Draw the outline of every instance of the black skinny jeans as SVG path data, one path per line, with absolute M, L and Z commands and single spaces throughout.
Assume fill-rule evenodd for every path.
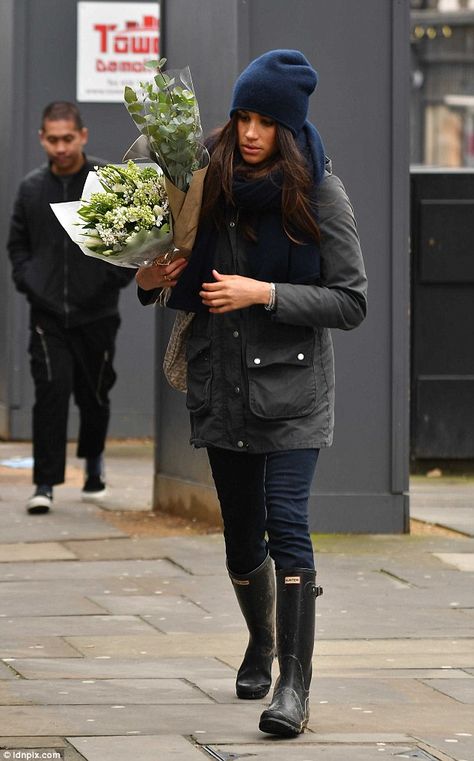
M 33 480 L 35 484 L 55 485 L 63 482 L 65 474 L 68 416 L 71 393 L 79 409 L 80 420 L 77 456 L 84 458 L 98 457 L 104 449 L 110 413 L 110 406 L 108 394 L 116 379 L 113 363 L 116 335 L 121 319 L 114 315 L 83 325 L 66 329 L 51 315 L 33 310 L 31 317 L 31 334 L 29 347 L 31 371 L 35 387 L 35 402 L 33 408 L 33 453 L 34 463 Z
M 208 448 L 208 455 L 221 509 L 224 525 L 224 535 L 228 568 L 235 573 L 245 574 L 251 572 L 261 564 L 269 552 L 275 563 L 276 569 L 307 568 L 314 569 L 314 558 L 308 524 L 308 500 L 319 451 L 315 449 L 281 451 L 264 454 L 250 454 L 215 448 Z

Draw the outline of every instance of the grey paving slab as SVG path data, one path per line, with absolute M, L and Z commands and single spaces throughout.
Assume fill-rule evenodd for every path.
M 454 507 L 449 504 L 445 506 L 434 507 L 429 504 L 425 506 L 420 505 L 411 508 L 411 516 L 416 519 L 429 523 L 445 527 L 465 534 L 469 536 L 474 536 L 474 509 L 472 509 L 471 504 L 458 507 Z M 470 496 L 466 501 L 472 502 Z M 448 499 L 447 502 L 452 501 Z
M 474 500 L 474 484 L 471 479 L 467 479 L 460 477 L 447 477 L 439 479 L 437 478 L 428 479 L 418 476 L 412 476 L 410 479 L 410 493 L 412 497 L 417 499 L 421 496 L 431 497 L 431 499 L 437 501 L 443 496 L 471 495 Z
M 459 575 L 458 570 L 441 561 L 441 557 L 445 555 L 460 555 L 471 556 L 472 552 L 455 553 L 433 552 L 431 556 L 432 562 L 426 565 L 420 563 L 416 565 L 406 563 L 399 559 L 386 563 L 384 568 L 387 573 L 404 580 L 405 584 L 427 595 L 436 590 L 440 590 L 439 604 L 444 605 L 454 584 L 455 588 L 465 589 L 469 587 L 469 575 Z
M 323 676 L 329 671 L 353 671 L 367 669 L 372 671 L 382 669 L 388 670 L 413 669 L 468 669 L 473 661 L 473 655 L 465 654 L 446 655 L 441 653 L 411 655 L 407 654 L 395 654 L 391 656 L 387 654 L 348 654 L 321 655 L 316 652 L 313 658 L 313 670 L 318 672 Z M 224 648 L 220 648 L 219 658 L 235 668 L 238 668 L 241 654 L 233 654 L 231 644 Z
M 177 577 L 187 579 L 188 574 L 170 561 L 162 558 L 153 561 L 141 560 L 131 560 L 115 561 L 111 560 L 71 562 L 57 562 L 53 563 L 45 562 L 23 563 L 6 563 L 0 566 L 0 581 L 23 580 L 66 580 L 111 578 L 116 577 L 149 580 L 151 576 L 162 583 L 169 578 Z M 27 545 L 33 547 L 36 545 Z
M 196 687 L 184 680 L 174 679 L 144 679 L 54 680 L 21 680 L 0 682 L 0 705 L 29 704 L 43 705 L 106 704 L 113 706 L 111 710 L 126 710 L 129 704 L 172 704 L 176 705 L 210 703 L 211 699 Z
M 238 613 L 226 612 L 214 613 L 204 610 L 200 616 L 195 616 L 188 620 L 181 616 L 177 616 L 172 619 L 168 617 L 164 620 L 162 616 L 154 615 L 148 616 L 146 620 L 159 631 L 170 633 L 194 633 L 197 635 L 208 634 L 212 637 L 218 633 L 225 635 L 243 631 L 243 625 L 238 616 Z
M 474 572 L 474 553 L 435 553 L 435 556 L 443 562 L 455 567 L 461 571 L 470 572 Z
M 413 655 L 395 654 L 389 656 L 385 654 L 375 655 L 348 655 L 316 656 L 318 667 L 322 670 L 327 667 L 331 668 L 335 666 L 342 668 L 352 667 L 367 668 L 421 668 L 441 668 L 445 667 L 456 668 L 469 668 L 474 662 L 474 654 L 454 654 L 434 653 L 432 654 L 417 654 Z
M 390 606 L 395 610 L 400 607 L 412 606 L 415 608 L 422 602 L 433 608 L 442 608 L 457 600 L 458 605 L 473 606 L 472 579 L 469 574 L 456 571 L 440 564 L 440 569 L 434 578 L 432 574 L 427 574 L 428 578 L 420 585 L 410 579 L 410 569 L 387 563 L 380 571 L 367 578 L 367 584 L 347 584 L 352 572 L 349 568 L 346 574 L 331 573 L 332 583 L 337 588 L 327 587 L 330 598 L 321 598 L 319 606 L 323 610 L 328 603 L 358 602 L 366 606 Z M 403 573 L 405 581 L 396 578 Z M 320 580 L 324 587 L 324 575 Z M 345 580 L 345 587 L 341 585 Z
M 227 604 L 231 609 L 239 610 L 229 578 L 222 570 L 218 573 L 196 576 L 188 573 L 178 576 L 162 577 L 158 574 L 144 576 L 141 580 L 143 588 L 148 591 L 161 590 L 163 594 L 172 594 L 190 597 L 208 610 L 211 605 L 218 605 Z
M 467 637 L 472 635 L 472 621 L 469 616 L 464 616 L 461 610 L 456 607 L 442 609 L 430 607 L 428 600 L 424 606 L 396 610 L 389 605 L 381 605 L 376 608 L 362 606 L 353 601 L 342 608 L 330 608 L 326 601 L 326 607 L 319 606 L 320 613 L 316 623 L 317 636 L 328 638 L 384 638 L 441 636 L 450 631 L 458 637 Z
M 431 734 L 443 734 L 447 737 L 456 732 L 469 732 L 472 728 L 472 706 L 461 704 L 446 696 L 441 696 L 435 711 L 433 703 L 429 701 L 396 705 L 396 711 L 391 704 L 364 703 L 328 704 L 313 705 L 308 726 L 311 731 L 329 733 L 345 732 L 374 733 L 379 731 L 404 733 L 414 737 L 423 739 Z
M 365 654 L 371 655 L 378 654 L 406 654 L 410 655 L 423 654 L 458 654 L 463 653 L 470 654 L 474 652 L 474 641 L 470 638 L 430 638 L 376 639 L 323 640 L 319 639 L 316 643 L 316 648 L 319 655 L 347 654 L 354 654 L 358 655 Z
M 181 632 L 175 632 L 169 636 L 157 631 L 152 635 L 93 637 L 68 637 L 67 641 L 78 651 L 88 656 L 103 657 L 108 656 L 116 658 L 137 657 L 144 655 L 151 657 L 166 657 L 193 656 L 224 657 L 235 656 L 237 661 L 241 658 L 247 644 L 248 638 L 243 631 L 237 635 L 228 633 L 225 637 L 220 632 L 212 634 L 193 634 L 192 630 L 185 633 Z
M 202 733 L 203 737 L 208 730 L 219 728 L 225 733 L 236 732 L 238 741 L 239 727 L 257 727 L 261 705 L 253 705 L 248 701 L 239 707 L 238 728 L 236 724 L 235 705 L 221 705 L 217 714 L 215 703 L 201 705 L 191 704 L 181 709 L 174 705 L 148 705 L 145 710 L 142 705 L 128 705 L 126 710 L 112 710 L 110 705 L 4 706 L 0 706 L 0 726 L 9 727 L 9 735 L 38 735 L 55 734 L 61 736 L 98 736 L 137 734 L 151 735 L 162 734 L 178 734 L 184 736 Z
M 60 541 L 68 539 L 85 539 L 115 537 L 123 537 L 124 533 L 101 518 L 99 509 L 93 506 L 80 503 L 66 503 L 44 515 L 27 516 L 23 502 L 14 505 L 7 510 L 0 510 L 0 534 L 2 538 L 2 543 L 29 542 Z
M 29 590 L 23 590 L 21 595 L 11 593 L 8 597 L 0 588 L 2 613 L 6 617 L 10 616 L 23 617 L 42 615 L 92 615 L 105 612 L 102 608 L 97 604 L 76 593 L 68 590 L 66 595 L 60 591 L 56 594 L 47 594 L 39 597 L 36 592 Z
M 76 747 L 87 761 L 130 761 L 135 758 L 144 761 L 166 761 L 203 761 L 205 757 L 193 742 L 178 735 L 162 735 L 140 737 L 129 736 L 105 737 L 74 737 L 68 738 L 69 742 Z
M 90 599 L 104 609 L 114 614 L 127 614 L 132 615 L 157 614 L 153 620 L 155 626 L 159 626 L 164 631 L 181 631 L 188 620 L 190 625 L 194 622 L 209 622 L 208 629 L 212 630 L 212 621 L 209 617 L 209 613 L 192 601 L 180 597 L 166 596 L 157 594 L 151 595 L 93 595 Z
M 430 686 L 429 682 L 423 684 L 414 679 L 399 679 L 393 680 L 388 676 L 384 679 L 379 678 L 335 677 L 317 676 L 314 680 L 310 698 L 312 710 L 317 711 L 321 704 L 346 704 L 350 702 L 354 705 L 374 703 L 377 705 L 406 703 L 431 702 L 434 710 L 440 702 L 440 698 Z M 219 703 L 239 702 L 235 695 L 235 678 L 208 679 L 200 677 L 192 680 L 200 689 Z
M 426 680 L 424 683 L 431 688 L 440 692 L 462 703 L 474 704 L 474 680 L 454 679 L 434 680 Z
M 430 689 L 429 683 L 424 684 L 414 679 L 400 679 L 392 680 L 388 675 L 385 679 L 355 678 L 329 678 L 324 676 L 316 679 L 310 698 L 310 702 L 316 712 L 322 704 L 349 704 L 353 705 L 370 704 L 379 706 L 383 705 L 412 704 L 432 704 L 432 709 L 437 710 L 443 701 L 435 691 Z
M 225 564 L 224 541 L 219 533 L 205 536 L 185 537 L 165 537 L 159 540 L 161 552 L 173 562 L 187 571 L 197 576 L 208 576 L 216 573 L 222 575 Z
M 470 679 L 473 675 L 468 673 L 469 669 L 455 669 L 450 667 L 446 667 L 438 669 L 420 669 L 422 668 L 402 669 L 397 668 L 391 669 L 386 669 L 382 668 L 374 669 L 367 668 L 351 669 L 320 669 L 317 657 L 313 662 L 313 670 L 318 680 L 320 677 L 345 678 L 347 677 L 356 678 L 384 679 L 388 677 L 392 680 L 397 679 L 449 679 L 453 678 L 460 679 Z
M 289 742 L 283 743 L 272 742 L 250 745 L 215 745 L 210 747 L 219 753 L 221 758 L 238 758 L 247 755 L 253 759 L 271 761 L 329 761 L 381 761 L 382 755 L 379 751 L 384 751 L 386 756 L 404 758 L 404 754 L 414 751 L 415 744 L 382 746 L 375 743 L 368 745 L 334 745 L 320 744 L 314 743 L 296 746 Z
M 213 575 L 217 570 L 220 574 L 225 566 L 223 542 L 221 535 L 216 534 L 208 536 L 200 536 L 194 539 L 185 537 L 131 537 L 110 539 L 107 543 L 98 540 L 82 541 L 68 540 L 63 544 L 82 560 L 107 560 L 168 558 L 188 572 L 200 576 Z M 196 542 L 202 540 L 207 543 L 201 550 Z
M 94 560 L 126 560 L 141 559 L 145 560 L 166 557 L 166 549 L 163 545 L 161 539 L 153 537 L 128 537 L 124 538 L 114 538 L 113 540 L 105 541 L 99 539 L 78 541 L 72 540 L 64 542 L 64 546 L 73 552 L 81 561 Z
M 160 593 L 166 596 L 174 595 L 183 597 L 194 602 L 213 616 L 230 616 L 237 624 L 243 620 L 240 610 L 227 575 L 223 576 L 222 573 L 204 577 L 202 576 L 196 577 L 191 575 L 160 580 L 156 578 L 141 578 L 140 583 L 141 588 L 147 592 Z
M 227 676 L 234 673 L 233 669 L 221 661 L 211 657 L 189 658 L 173 658 L 151 659 L 143 657 L 135 659 L 126 659 L 97 657 L 74 659 L 16 659 L 9 665 L 25 679 L 69 679 L 152 678 L 174 678 L 187 679 L 190 674 L 197 675 L 201 674 L 211 677 Z
M 41 561 L 76 560 L 76 555 L 71 551 L 58 542 L 37 542 L 32 544 L 17 542 L 13 544 L 0 544 L 0 563 L 8 563 L 9 567 L 13 563 L 22 563 L 25 561 Z
M 0 726 L 7 726 L 18 742 L 43 732 L 85 743 L 68 749 L 82 759 L 139 758 L 178 759 L 209 758 L 183 735 L 201 744 L 212 744 L 227 754 L 255 752 L 253 757 L 306 761 L 413 756 L 416 746 L 433 749 L 433 758 L 472 761 L 471 743 L 474 615 L 471 566 L 474 539 L 463 536 L 374 536 L 316 537 L 318 577 L 326 592 L 318 602 L 316 650 L 309 731 L 292 742 L 279 742 L 258 732 L 258 715 L 271 698 L 253 702 L 237 701 L 234 690 L 235 672 L 246 644 L 245 627 L 226 574 L 222 536 L 126 537 L 104 520 L 105 511 L 78 503 L 79 488 L 66 486 L 57 490 L 54 511 L 48 516 L 28 517 L 23 508 L 31 487 L 4 491 L 0 522 L 0 567 L 0 643 L 21 648 L 0 666 Z M 145 509 L 143 481 L 152 475 L 151 455 L 146 466 L 130 455 L 112 462 L 106 478 L 121 490 L 117 508 Z M 466 518 L 471 491 L 454 499 L 430 489 L 428 495 L 418 495 L 418 507 L 462 511 Z M 75 655 L 65 658 L 54 643 L 70 648 Z M 105 509 L 114 509 L 115 494 Z
M 0 680 L 6 680 L 15 679 L 17 676 L 16 672 L 11 668 L 8 664 L 0 662 Z
M 37 636 L 92 636 L 97 635 L 101 636 L 141 634 L 151 634 L 155 631 L 153 627 L 139 617 L 123 615 L 87 615 L 77 616 L 71 615 L 69 616 L 33 616 L 17 618 L 7 617 L 0 617 L 0 643 L 2 638 L 11 636 L 12 631 L 24 631 L 26 626 L 29 632 L 35 632 Z
M 81 657 L 80 653 L 73 647 L 60 637 L 44 637 L 31 635 L 25 636 L 24 630 L 20 635 L 17 630 L 16 636 L 4 637 L 0 639 L 0 658 L 4 659 L 13 657 L 16 658 L 39 656 L 37 657 Z M 28 633 L 32 631 L 28 628 Z
M 257 744 L 272 747 L 281 747 L 302 746 L 333 745 L 340 747 L 351 744 L 367 746 L 378 743 L 382 746 L 395 746 L 400 745 L 405 746 L 415 742 L 414 738 L 402 733 L 387 733 L 382 730 L 374 733 L 363 733 L 349 732 L 327 733 L 304 730 L 305 732 L 287 741 L 273 738 L 263 734 L 257 729 L 252 731 L 247 728 L 241 728 L 240 739 L 236 742 L 235 733 L 231 735 L 220 732 L 206 734 L 205 740 L 198 735 L 192 735 L 193 740 L 203 745 L 220 746 L 229 746 L 237 742 L 241 745 L 251 746 Z
M 175 647 L 170 649 L 170 644 L 167 637 L 162 633 L 155 631 L 152 635 L 103 636 L 99 637 L 68 637 L 67 641 L 80 653 L 88 657 L 132 658 L 150 657 L 161 657 L 195 655 L 200 655 L 199 651 L 188 648 Z M 209 651 L 207 655 L 215 655 Z
M 455 759 L 457 761 L 471 761 L 474 757 L 474 738 L 471 732 L 448 732 L 443 734 L 436 733 L 428 734 L 422 738 L 427 747 L 444 754 L 441 758 Z M 419 743 L 421 747 L 425 747 L 423 743 Z
M 66 582 L 62 580 L 37 580 L 9 582 L 5 581 L 0 583 L 0 594 L 8 612 L 9 601 L 16 598 L 20 600 L 24 597 L 29 597 L 33 595 L 38 599 L 45 599 L 49 597 L 66 599 L 72 585 L 76 596 L 92 599 L 98 604 L 99 598 L 107 599 L 108 596 L 118 596 L 126 598 L 139 596 L 141 591 L 138 580 L 131 578 L 108 577 L 98 578 L 79 578 L 73 582 Z M 101 611 L 107 611 L 106 606 Z

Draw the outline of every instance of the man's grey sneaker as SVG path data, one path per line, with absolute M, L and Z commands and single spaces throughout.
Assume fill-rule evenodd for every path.
M 101 501 L 107 494 L 106 483 L 98 476 L 87 476 L 81 495 L 82 501 L 90 502 Z
M 52 505 L 53 497 L 53 490 L 51 486 L 47 485 L 38 485 L 33 495 L 27 503 L 27 512 L 31 514 L 43 514 L 48 512 Z

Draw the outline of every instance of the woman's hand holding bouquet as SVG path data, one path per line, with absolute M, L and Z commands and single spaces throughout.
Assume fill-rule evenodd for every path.
M 152 263 L 152 266 L 144 266 L 139 269 L 135 277 L 136 281 L 141 288 L 145 290 L 151 290 L 157 288 L 169 288 L 175 286 L 180 275 L 187 265 L 187 259 L 182 257 L 174 259 L 168 264 L 160 262 L 158 258 Z

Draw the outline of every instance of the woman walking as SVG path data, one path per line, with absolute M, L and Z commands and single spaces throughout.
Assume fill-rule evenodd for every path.
M 162 287 L 173 287 L 168 306 L 195 312 L 187 345 L 187 401 L 191 422 L 191 444 L 206 448 L 222 512 L 228 572 L 249 631 L 249 643 L 235 683 L 238 698 L 262 699 L 271 687 L 272 660 L 277 653 L 280 673 L 270 706 L 262 713 L 259 726 L 263 732 L 285 736 L 298 735 L 307 726 L 315 621 L 315 599 L 323 590 L 318 587 L 308 521 L 308 499 L 320 448 L 331 446 L 333 433 L 334 373 L 330 328 L 353 329 L 366 315 L 366 279 L 353 211 L 341 181 L 332 173 L 318 131 L 307 121 L 308 101 L 317 84 L 317 74 L 300 51 L 275 49 L 257 58 L 242 72 L 234 87 L 229 121 L 212 136 L 199 231 L 189 265 L 182 258 L 165 267 L 144 268 L 137 274 L 141 303 L 153 303 Z

